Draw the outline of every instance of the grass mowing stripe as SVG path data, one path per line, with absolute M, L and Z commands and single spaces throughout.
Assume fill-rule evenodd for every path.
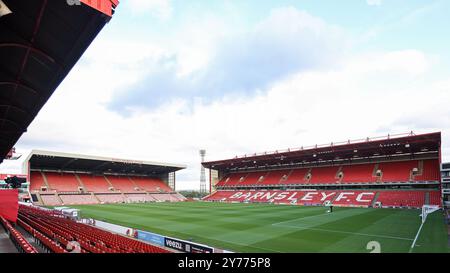
M 407 252 L 410 244 L 409 238 L 414 236 L 418 226 L 416 210 L 365 209 L 357 208 L 337 208 L 332 214 L 324 214 L 325 207 L 308 207 L 287 205 L 195 202 L 181 202 L 179 203 L 158 203 L 72 206 L 81 209 L 82 216 L 102 220 L 121 225 L 157 233 L 164 235 L 197 242 L 225 249 L 241 252 L 367 252 L 365 247 L 368 237 L 375 236 L 383 243 L 383 252 Z M 441 249 L 446 249 L 445 245 L 440 242 L 446 233 L 442 225 L 438 225 L 439 219 L 438 214 L 433 225 L 425 226 L 417 243 L 421 245 L 419 251 L 433 251 L 438 244 Z
M 303 230 L 303 229 L 319 231 L 329 232 L 346 234 L 360 236 L 372 237 L 376 237 L 383 238 L 401 240 L 412 241 L 415 239 L 399 237 L 382 235 L 376 234 L 372 234 L 353 232 L 348 232 L 344 231 L 334 230 L 319 228 L 308 227 L 294 226 L 288 226 L 284 225 L 281 227 L 289 227 Z

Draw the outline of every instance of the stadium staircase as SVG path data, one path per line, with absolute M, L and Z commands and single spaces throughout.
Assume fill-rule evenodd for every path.
M 46 251 L 47 250 L 43 248 L 32 235 L 21 226 L 20 225 L 16 225 L 16 230 L 21 233 L 26 241 L 36 249 L 38 253 L 45 253 Z
M 38 202 L 32 202 L 35 203 L 37 205 L 44 205 L 44 203 L 41 196 L 39 192 L 36 192 L 35 195 L 38 200 Z
M 382 182 L 381 177 L 383 176 L 377 176 L 377 172 L 379 169 L 379 164 L 377 164 L 379 163 L 375 164 L 372 174 L 372 177 L 376 177 L 377 178 L 376 182 L 379 183 L 381 183 Z
M 201 200 L 206 200 L 210 197 L 214 195 L 217 191 L 215 191 L 201 198 Z
M 379 192 L 376 192 L 375 196 L 370 206 L 373 207 L 375 206 L 375 204 L 377 201 L 380 194 Z
M 83 190 L 85 192 L 87 192 L 87 188 L 85 186 L 83 182 L 78 175 L 79 174 L 74 174 L 80 186 Z
M 336 181 L 336 183 L 341 183 L 343 179 L 343 175 L 342 177 L 339 177 L 339 175 L 342 171 L 343 170 L 343 166 L 340 166 L 336 173 L 335 177 Z
M 147 200 L 152 201 L 156 201 L 156 199 L 148 192 L 146 192 L 146 196 Z
M 107 182 L 109 184 L 110 188 L 112 188 L 114 192 L 115 190 L 116 192 L 116 190 L 109 179 L 104 175 L 105 176 L 102 176 Z
M 18 251 L 17 249 L 12 242 L 9 237 L 9 235 L 6 231 L 6 230 L 1 223 L 0 226 L 0 253 L 17 253 Z
M 261 179 L 261 175 L 256 182 L 256 184 L 263 184 L 265 179 L 266 179 L 267 175 L 268 177 L 269 172 L 265 172 L 262 176 L 262 177 Z
M 330 201 L 333 205 L 333 202 L 337 199 L 338 195 L 335 195 L 335 197 L 334 195 Z
M 101 203 L 101 200 L 96 196 L 94 192 L 91 193 L 91 195 L 99 202 L 97 203 Z
M 304 182 L 305 180 L 306 184 L 310 183 L 312 178 L 312 168 L 309 168 L 309 169 L 305 175 L 304 178 Z
M 245 182 L 247 178 L 250 174 L 251 173 L 247 173 L 243 179 L 241 180 L 239 179 L 237 183 L 238 185 L 241 184 L 245 184 Z
M 43 179 L 44 183 L 48 190 L 52 190 L 51 189 L 48 182 L 47 178 L 44 172 L 39 172 L 41 175 Z
M 61 204 L 64 204 L 64 202 L 61 198 L 57 192 L 55 192 L 55 195 L 57 199 L 58 199 Z
M 295 170 L 291 169 L 290 171 L 284 179 L 282 177 L 282 180 L 281 178 L 279 182 L 282 182 L 287 181 L 293 172 Z
M 0 225 L 5 229 L 7 234 L 11 240 L 11 241 L 16 248 L 18 252 L 25 253 L 38 253 L 38 252 L 26 239 L 17 229 L 17 228 L 12 225 L 9 221 L 0 216 Z M 14 254 L 14 251 L 10 251 L 13 252 Z
M 134 180 L 129 177 L 127 177 L 128 179 L 133 185 L 135 189 L 140 191 L 147 192 L 145 191 L 138 186 L 135 182 Z

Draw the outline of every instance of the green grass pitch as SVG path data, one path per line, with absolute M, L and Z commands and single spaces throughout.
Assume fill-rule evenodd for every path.
M 310 207 L 264 204 L 238 204 L 194 202 L 172 203 L 118 204 L 71 206 L 80 209 L 82 217 L 95 219 L 187 240 L 237 252 L 357 252 L 368 253 L 367 244 L 371 241 L 378 241 L 382 252 L 408 252 L 420 225 L 420 210 L 396 209 L 336 208 L 332 213 L 327 213 L 325 207 Z M 429 215 L 412 252 L 449 252 L 447 230 L 442 213 L 438 211 Z

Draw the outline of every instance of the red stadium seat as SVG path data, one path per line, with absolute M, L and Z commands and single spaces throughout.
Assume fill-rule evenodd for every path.
M 79 177 L 83 184 L 84 184 L 86 191 L 90 192 L 99 193 L 106 193 L 111 192 L 110 189 L 111 185 L 106 180 L 103 176 L 95 176 L 84 174 L 78 174 Z
M 380 191 L 377 201 L 380 202 L 382 206 L 391 207 L 410 207 L 421 208 L 425 203 L 425 197 L 426 191 L 387 191 Z
M 50 188 L 57 191 L 58 192 L 78 192 L 81 185 L 79 183 L 74 174 L 68 173 L 62 173 L 46 172 L 42 174 L 47 178 L 47 181 Z
M 166 253 L 171 251 L 127 237 L 109 232 L 95 227 L 73 221 L 60 216 L 52 211 L 42 210 L 38 208 L 30 207 L 21 205 L 19 212 L 19 220 L 29 226 L 25 229 L 34 229 L 33 233 L 35 237 L 45 245 L 51 252 L 60 253 L 68 252 L 62 246 L 66 247 L 69 242 L 76 241 L 80 244 L 83 252 L 100 253 Z M 55 243 L 56 240 L 60 243 Z
M 279 191 L 248 190 L 244 191 L 234 190 L 218 190 L 203 200 L 208 201 L 245 202 L 262 202 L 287 203 L 305 205 L 323 205 L 324 202 L 331 201 L 333 205 L 340 206 L 349 206 L 368 207 L 373 205 L 374 201 L 381 202 L 382 206 L 393 207 L 408 207 L 419 208 L 425 205 L 426 194 L 429 193 L 429 204 L 434 205 L 441 205 L 440 191 L 423 191 L 419 190 L 411 191 L 398 190 L 394 191 L 392 190 L 378 191 L 379 194 L 377 198 L 377 191 L 369 190 L 334 190 L 320 191 L 322 190 L 313 191 L 309 190 L 305 191 Z
M 129 179 L 138 187 L 143 190 L 149 192 L 171 192 L 174 190 L 167 186 L 161 179 L 146 177 L 130 177 Z

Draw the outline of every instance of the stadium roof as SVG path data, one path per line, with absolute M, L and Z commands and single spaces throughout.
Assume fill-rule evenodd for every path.
M 115 8 L 118 4 L 118 0 L 83 0 L 79 1 L 65 0 L 2 0 L 0 15 L 0 146 L 0 163 L 24 132 L 43 106 L 111 17 Z
M 133 175 L 148 175 L 148 176 L 173 172 L 186 168 L 186 165 L 144 161 L 95 156 L 87 155 L 73 154 L 57 152 L 37 150 L 33 150 L 24 162 L 24 169 L 28 169 L 33 170 L 73 171 L 77 172 L 122 174 Z
M 405 155 L 422 154 L 427 154 L 438 157 L 440 153 L 441 141 L 441 133 L 437 132 L 417 135 L 412 132 L 407 134 L 391 135 L 383 137 L 368 138 L 356 140 L 325 144 L 280 151 L 266 152 L 258 154 L 246 155 L 229 159 L 205 162 L 201 164 L 206 168 L 221 170 L 229 170 L 247 168 L 264 167 L 287 166 L 294 164 L 328 162 L 348 160 L 353 161 L 365 158 L 382 158 Z

